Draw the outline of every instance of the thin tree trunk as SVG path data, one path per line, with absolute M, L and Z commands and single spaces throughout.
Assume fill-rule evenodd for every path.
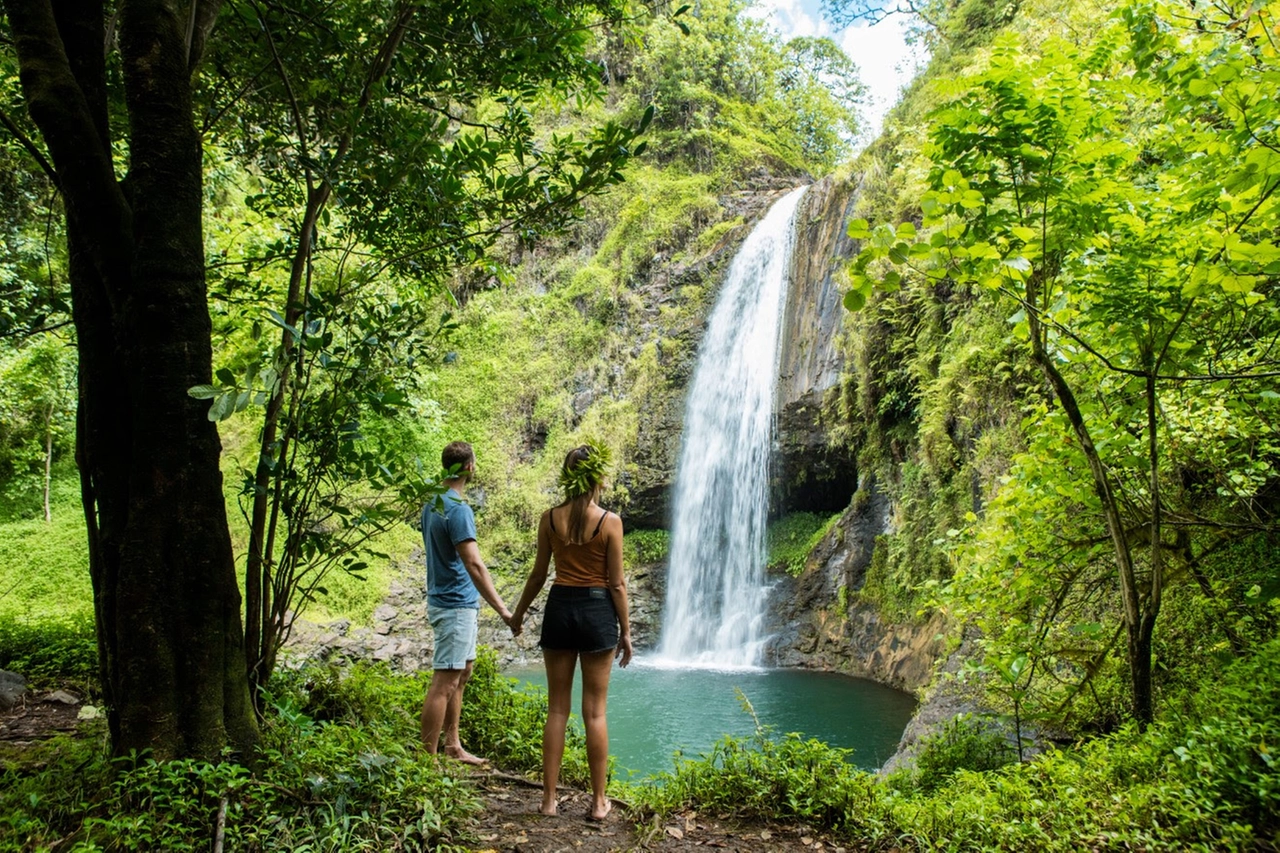
M 1092 476 L 1117 564 L 1120 585 L 1123 617 L 1128 641 L 1127 649 L 1133 696 L 1132 713 L 1141 726 L 1151 722 L 1151 693 L 1150 626 L 1144 622 L 1131 550 L 1119 509 L 1107 472 L 1095 445 L 1073 390 L 1055 364 L 1045 345 L 1045 331 L 1040 319 L 1040 284 L 1036 275 L 1032 275 L 1027 284 L 1025 297 L 1033 358 L 1052 388 L 1080 444 Z
M 53 441 L 52 422 L 54 407 L 50 403 L 46 410 L 45 425 L 46 429 L 44 482 L 43 497 L 44 520 L 48 525 L 52 519 L 50 501 L 51 479 L 51 466 L 53 451 Z
M 286 397 L 296 384 L 293 334 L 282 329 L 279 385 L 266 406 L 260 438 L 245 571 L 245 634 L 244 653 L 254 707 L 258 706 L 259 693 L 270 678 L 283 629 L 275 620 L 272 598 L 275 543 L 279 509 L 279 489 L 271 489 L 272 471 L 283 472 L 292 434 L 279 435 L 281 417 Z M 327 182 L 314 183 L 311 171 L 307 172 L 307 202 L 299 229 L 282 316 L 286 325 L 296 327 L 304 312 L 303 284 L 310 268 L 314 236 L 333 189 Z M 415 3 L 400 2 L 391 26 L 369 68 L 352 119 L 334 147 L 333 160 L 341 161 L 349 151 L 357 127 L 373 96 L 375 85 L 387 74 L 417 9 Z M 305 121 L 294 103 L 294 119 L 302 152 L 307 155 L 308 145 Z M 277 59 L 276 68 L 286 89 L 292 93 L 292 84 Z M 269 40 L 271 31 L 263 24 Z
M 1162 517 L 1162 502 L 1159 478 L 1158 408 L 1156 378 L 1156 364 L 1148 364 L 1145 380 L 1150 502 L 1150 559 L 1151 563 L 1149 587 L 1138 630 L 1138 657 L 1139 671 L 1135 676 L 1135 716 L 1143 723 L 1149 723 L 1154 718 L 1154 702 L 1152 692 L 1151 653 L 1155 625 L 1162 603 L 1164 560 Z

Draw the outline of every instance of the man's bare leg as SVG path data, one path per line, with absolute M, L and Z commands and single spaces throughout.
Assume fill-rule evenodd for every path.
M 421 739 L 425 749 L 431 754 L 436 755 L 441 732 L 444 727 L 449 705 L 452 697 L 460 695 L 459 685 L 465 670 L 434 670 L 424 702 L 420 720 Z
M 464 670 L 461 671 L 461 677 L 455 691 L 449 697 L 444 720 L 444 754 L 453 759 L 471 765 L 482 765 L 487 763 L 487 759 L 481 758 L 468 752 L 461 744 L 459 731 L 462 702 L 465 688 L 473 669 L 473 661 L 468 661 Z

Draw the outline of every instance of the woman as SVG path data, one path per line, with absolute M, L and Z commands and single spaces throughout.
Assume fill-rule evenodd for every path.
M 566 501 L 542 514 L 538 531 L 536 560 L 511 621 L 513 633 L 519 634 L 526 611 L 547 581 L 549 563 L 554 554 L 556 576 L 546 603 L 540 639 L 548 681 L 549 704 L 543 742 L 543 793 L 541 812 L 547 816 L 556 814 L 556 791 L 563 755 L 575 666 L 581 660 L 583 683 L 581 715 L 586 729 L 587 751 L 593 797 L 590 818 L 603 821 L 612 807 L 605 793 L 608 759 L 606 711 L 608 683 L 615 653 L 625 668 L 632 657 L 627 594 L 622 568 L 623 527 L 620 518 L 597 505 L 609 459 L 608 451 L 589 443 L 568 452 L 560 478 Z

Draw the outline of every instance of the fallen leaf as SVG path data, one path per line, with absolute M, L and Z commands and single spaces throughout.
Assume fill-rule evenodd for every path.
M 478 840 L 483 841 L 491 841 L 499 839 L 499 835 L 495 833 L 494 834 L 484 835 L 478 836 Z
M 772 833 L 767 830 L 760 832 L 761 839 L 767 841 L 772 838 Z
M 800 840 L 805 846 L 809 846 L 813 844 L 813 838 L 809 836 L 803 836 Z
M 684 839 L 684 833 L 678 826 L 668 826 L 665 830 L 668 835 L 677 839 Z

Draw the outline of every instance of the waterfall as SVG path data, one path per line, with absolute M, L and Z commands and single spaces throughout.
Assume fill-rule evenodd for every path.
M 716 667 L 747 667 L 758 665 L 767 589 L 765 574 L 769 458 L 772 439 L 774 394 L 777 381 L 780 329 L 789 275 L 795 212 L 805 187 L 780 198 L 746 239 L 732 262 L 702 342 L 688 398 L 674 500 L 674 519 L 659 662 Z

